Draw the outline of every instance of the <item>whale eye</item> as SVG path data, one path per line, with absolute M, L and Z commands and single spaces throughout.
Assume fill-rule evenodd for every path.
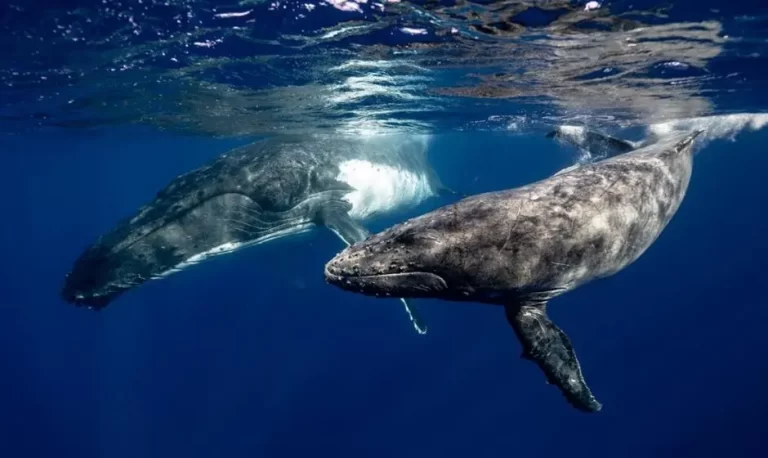
M 407 230 L 397 235 L 394 239 L 394 242 L 399 244 L 408 245 L 412 244 L 415 240 L 415 233 L 411 230 Z
M 424 231 L 407 230 L 395 237 L 394 241 L 395 243 L 408 246 L 426 243 L 432 243 L 437 242 L 439 238 L 437 234 L 431 231 L 424 232 Z

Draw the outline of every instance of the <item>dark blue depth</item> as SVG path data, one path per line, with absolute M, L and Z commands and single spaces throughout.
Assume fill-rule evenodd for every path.
M 666 231 L 640 260 L 616 276 L 590 284 L 552 302 L 551 315 L 574 341 L 588 381 L 605 410 L 588 416 L 573 410 L 530 362 L 519 359 L 519 346 L 500 309 L 485 305 L 422 301 L 422 309 L 432 328 L 425 338 L 412 333 L 397 302 L 347 294 L 322 282 L 322 265 L 342 247 L 333 235 L 323 232 L 221 258 L 132 291 L 99 314 L 64 304 L 57 296 L 63 277 L 84 245 L 151 198 L 170 179 L 245 141 L 175 137 L 125 128 L 88 134 L 59 133 L 6 139 L 1 181 L 0 254 L 0 457 L 252 457 L 430 457 L 583 456 L 596 457 L 763 456 L 766 360 L 768 309 L 762 293 L 768 251 L 764 180 L 766 131 L 742 134 L 737 142 L 714 142 L 698 154 L 688 197 Z M 439 136 L 432 150 L 432 159 L 447 185 L 467 194 L 512 187 L 547 176 L 573 159 L 545 138 L 473 133 Z M 414 212 L 374 224 L 375 231 L 446 202 L 432 201 Z

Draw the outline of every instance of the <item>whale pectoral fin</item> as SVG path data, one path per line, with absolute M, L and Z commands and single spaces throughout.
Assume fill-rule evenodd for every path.
M 366 239 L 371 234 L 368 230 L 358 222 L 351 218 L 347 212 L 337 208 L 328 208 L 322 210 L 320 216 L 320 222 L 334 233 L 348 246 Z M 426 324 L 421 317 L 416 307 L 404 298 L 399 299 L 404 306 L 405 310 L 408 315 L 412 325 L 418 334 L 426 334 L 427 330 Z
M 404 298 L 399 298 L 404 307 L 406 312 L 408 315 L 412 325 L 416 332 L 423 335 L 427 333 L 427 326 L 425 322 L 420 315 L 419 309 L 412 304 Z
M 567 335 L 550 320 L 546 313 L 546 303 L 531 305 L 509 305 L 505 307 L 507 319 L 512 326 L 523 348 L 523 357 L 534 361 L 545 374 L 549 383 L 556 385 L 572 405 L 583 412 L 595 412 L 600 410 L 602 406 L 595 398 L 584 380 L 578 360 Z
M 348 246 L 360 241 L 364 240 L 371 234 L 368 230 L 358 222 L 351 218 L 345 209 L 340 209 L 330 208 L 322 210 L 320 219 L 322 224 L 334 233 Z

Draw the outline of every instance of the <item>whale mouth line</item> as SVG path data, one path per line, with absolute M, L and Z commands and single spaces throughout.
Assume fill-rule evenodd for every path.
M 337 274 L 331 273 L 326 267 L 326 276 L 335 280 L 341 281 L 353 279 L 362 280 L 386 278 L 407 277 L 423 275 L 433 275 L 438 278 L 437 275 L 426 272 L 402 272 L 386 273 L 366 275 L 351 275 Z
M 327 282 L 335 285 L 345 290 L 377 295 L 396 295 L 401 292 L 412 296 L 424 294 L 429 292 L 442 291 L 448 289 L 447 282 L 439 275 L 429 272 L 418 271 L 412 272 L 398 272 L 364 275 L 341 273 L 337 269 L 325 267 L 325 277 Z
M 65 290 L 61 293 L 65 302 L 72 304 L 78 307 L 86 307 L 92 310 L 100 310 L 108 305 L 114 297 L 122 292 L 118 287 L 98 294 L 90 295 L 85 295 L 81 293 L 70 293 Z

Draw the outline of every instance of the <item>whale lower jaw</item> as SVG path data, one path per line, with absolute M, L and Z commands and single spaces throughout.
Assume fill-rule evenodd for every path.
M 356 292 L 371 296 L 384 297 L 398 296 L 417 297 L 424 295 L 433 295 L 436 292 L 448 290 L 447 282 L 441 277 L 433 273 L 425 272 L 393 273 L 362 276 L 340 274 L 335 268 L 325 265 L 325 278 L 328 283 L 347 291 Z
M 311 222 L 305 222 L 292 227 L 273 232 L 262 237 L 244 242 L 228 242 L 213 248 L 205 252 L 197 254 L 167 270 L 150 278 L 153 280 L 161 279 L 207 260 L 213 257 L 225 254 L 230 254 L 244 249 L 274 241 L 283 238 L 308 232 L 316 225 Z

